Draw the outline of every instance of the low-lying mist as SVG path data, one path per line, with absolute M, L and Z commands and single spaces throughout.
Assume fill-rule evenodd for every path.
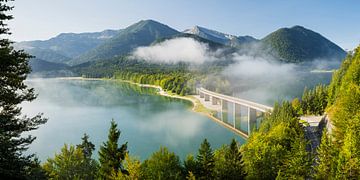
M 196 41 L 191 38 L 176 38 L 148 47 L 140 47 L 133 52 L 133 57 L 152 62 L 161 62 L 170 63 L 185 62 L 190 64 L 189 70 L 201 69 L 204 64 L 220 61 L 227 62 L 232 62 L 228 65 L 220 68 L 222 70 L 213 72 L 207 71 L 207 77 L 201 81 L 201 85 L 207 89 L 253 101 L 266 104 L 271 105 L 276 101 L 287 100 L 301 96 L 305 87 L 311 88 L 319 83 L 328 84 L 332 76 L 332 72 L 322 72 L 315 73 L 311 70 L 326 69 L 330 69 L 339 66 L 340 61 L 332 59 L 318 59 L 304 63 L 284 63 L 277 58 L 270 49 L 266 49 L 256 43 L 244 45 L 233 53 L 222 56 L 219 55 L 227 50 L 224 49 L 211 50 L 207 44 Z
M 166 40 L 165 41 L 152 46 L 144 47 L 140 47 L 136 49 L 133 53 L 133 58 L 142 59 L 153 62 L 169 63 L 186 62 L 197 64 L 200 64 L 210 60 L 214 59 L 214 57 L 211 53 L 207 44 L 199 42 L 191 38 L 178 38 L 174 39 Z

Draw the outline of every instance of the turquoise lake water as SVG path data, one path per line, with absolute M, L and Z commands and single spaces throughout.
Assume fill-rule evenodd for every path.
M 130 154 L 138 157 L 143 160 L 150 156 L 153 152 L 157 151 L 161 146 L 165 146 L 176 153 L 183 160 L 188 153 L 196 154 L 199 147 L 204 138 L 208 139 L 213 148 L 217 148 L 224 144 L 229 144 L 232 138 L 236 138 L 241 143 L 246 142 L 243 138 L 218 124 L 207 117 L 191 111 L 192 106 L 190 102 L 183 100 L 170 98 L 156 95 L 156 89 L 139 87 L 131 84 L 112 81 L 105 81 L 46 79 L 33 79 L 26 82 L 30 87 L 34 87 L 39 98 L 30 103 L 25 103 L 22 105 L 24 114 L 33 115 L 42 112 L 49 120 L 37 130 L 30 133 L 38 138 L 31 145 L 29 151 L 37 154 L 41 161 L 45 160 L 49 157 L 53 157 L 56 152 L 59 152 L 64 143 L 71 144 L 76 144 L 80 143 L 82 135 L 86 133 L 90 136 L 90 140 L 97 146 L 94 155 L 97 158 L 97 152 L 101 143 L 107 140 L 107 135 L 111 119 L 113 119 L 118 123 L 118 127 L 121 131 L 120 143 L 128 142 L 128 149 Z

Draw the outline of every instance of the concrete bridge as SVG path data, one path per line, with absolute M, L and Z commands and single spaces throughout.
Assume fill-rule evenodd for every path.
M 259 128 L 261 122 L 263 118 L 265 113 L 268 113 L 272 111 L 272 107 L 267 106 L 238 98 L 225 95 L 210 91 L 203 88 L 197 88 L 196 91 L 199 96 L 200 101 L 204 100 L 204 105 L 217 112 L 213 117 L 222 124 L 233 131 L 247 138 L 251 132 L 255 128 Z

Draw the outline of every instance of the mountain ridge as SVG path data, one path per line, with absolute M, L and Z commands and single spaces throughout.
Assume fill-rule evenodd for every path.
M 244 36 L 237 36 L 225 33 L 199 26 L 195 25 L 193 28 L 187 29 L 182 32 L 188 34 L 193 34 L 208 40 L 212 41 L 226 45 L 234 46 L 238 46 L 242 44 L 256 41 L 258 40 L 248 35 Z
M 157 22 L 153 20 L 142 20 L 129 26 L 119 33 L 114 37 L 110 39 L 106 42 L 93 49 L 82 55 L 77 58 L 73 59 L 70 63 L 72 65 L 80 64 L 89 61 L 94 61 L 100 59 L 106 59 L 122 55 L 129 53 L 137 47 L 142 46 L 148 46 L 157 39 L 172 36 L 179 33 L 178 31 L 164 24 Z
M 194 27 L 181 32 L 174 29 L 165 24 L 152 20 L 142 20 L 120 30 L 106 30 L 99 32 L 73 33 L 62 33 L 50 39 L 41 41 L 28 41 L 16 43 L 15 46 L 18 49 L 22 47 L 28 52 L 43 61 L 51 62 L 58 64 L 76 65 L 90 61 L 103 61 L 120 56 L 126 56 L 139 46 L 150 46 L 168 39 L 181 37 L 192 38 L 197 41 L 208 44 L 211 50 L 223 49 L 222 53 L 226 56 L 235 52 L 239 51 L 243 52 L 246 48 L 263 47 L 260 53 L 268 53 L 267 49 L 270 49 L 271 54 L 282 62 L 298 63 L 303 62 L 310 62 L 315 59 L 324 58 L 332 58 L 340 60 L 345 56 L 346 52 L 338 46 L 318 33 L 298 25 L 288 28 L 281 28 L 258 40 L 250 36 L 237 36 L 209 29 L 199 26 Z M 72 52 L 75 48 L 76 52 Z
M 311 61 L 317 59 L 342 59 L 346 56 L 346 52 L 340 47 L 319 33 L 313 31 L 302 26 L 297 25 L 290 28 L 281 28 L 271 33 L 259 41 L 262 43 L 273 51 L 274 55 L 279 57 L 281 61 L 288 62 L 292 62 Z

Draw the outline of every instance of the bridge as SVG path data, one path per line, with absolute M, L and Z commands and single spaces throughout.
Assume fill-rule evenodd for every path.
M 255 128 L 259 128 L 261 122 L 263 118 L 265 113 L 268 113 L 272 111 L 272 107 L 271 107 L 242 99 L 213 92 L 203 88 L 197 88 L 196 92 L 200 101 L 208 108 L 215 111 L 214 118 L 220 123 L 231 130 L 247 138 L 248 138 L 251 132 Z

